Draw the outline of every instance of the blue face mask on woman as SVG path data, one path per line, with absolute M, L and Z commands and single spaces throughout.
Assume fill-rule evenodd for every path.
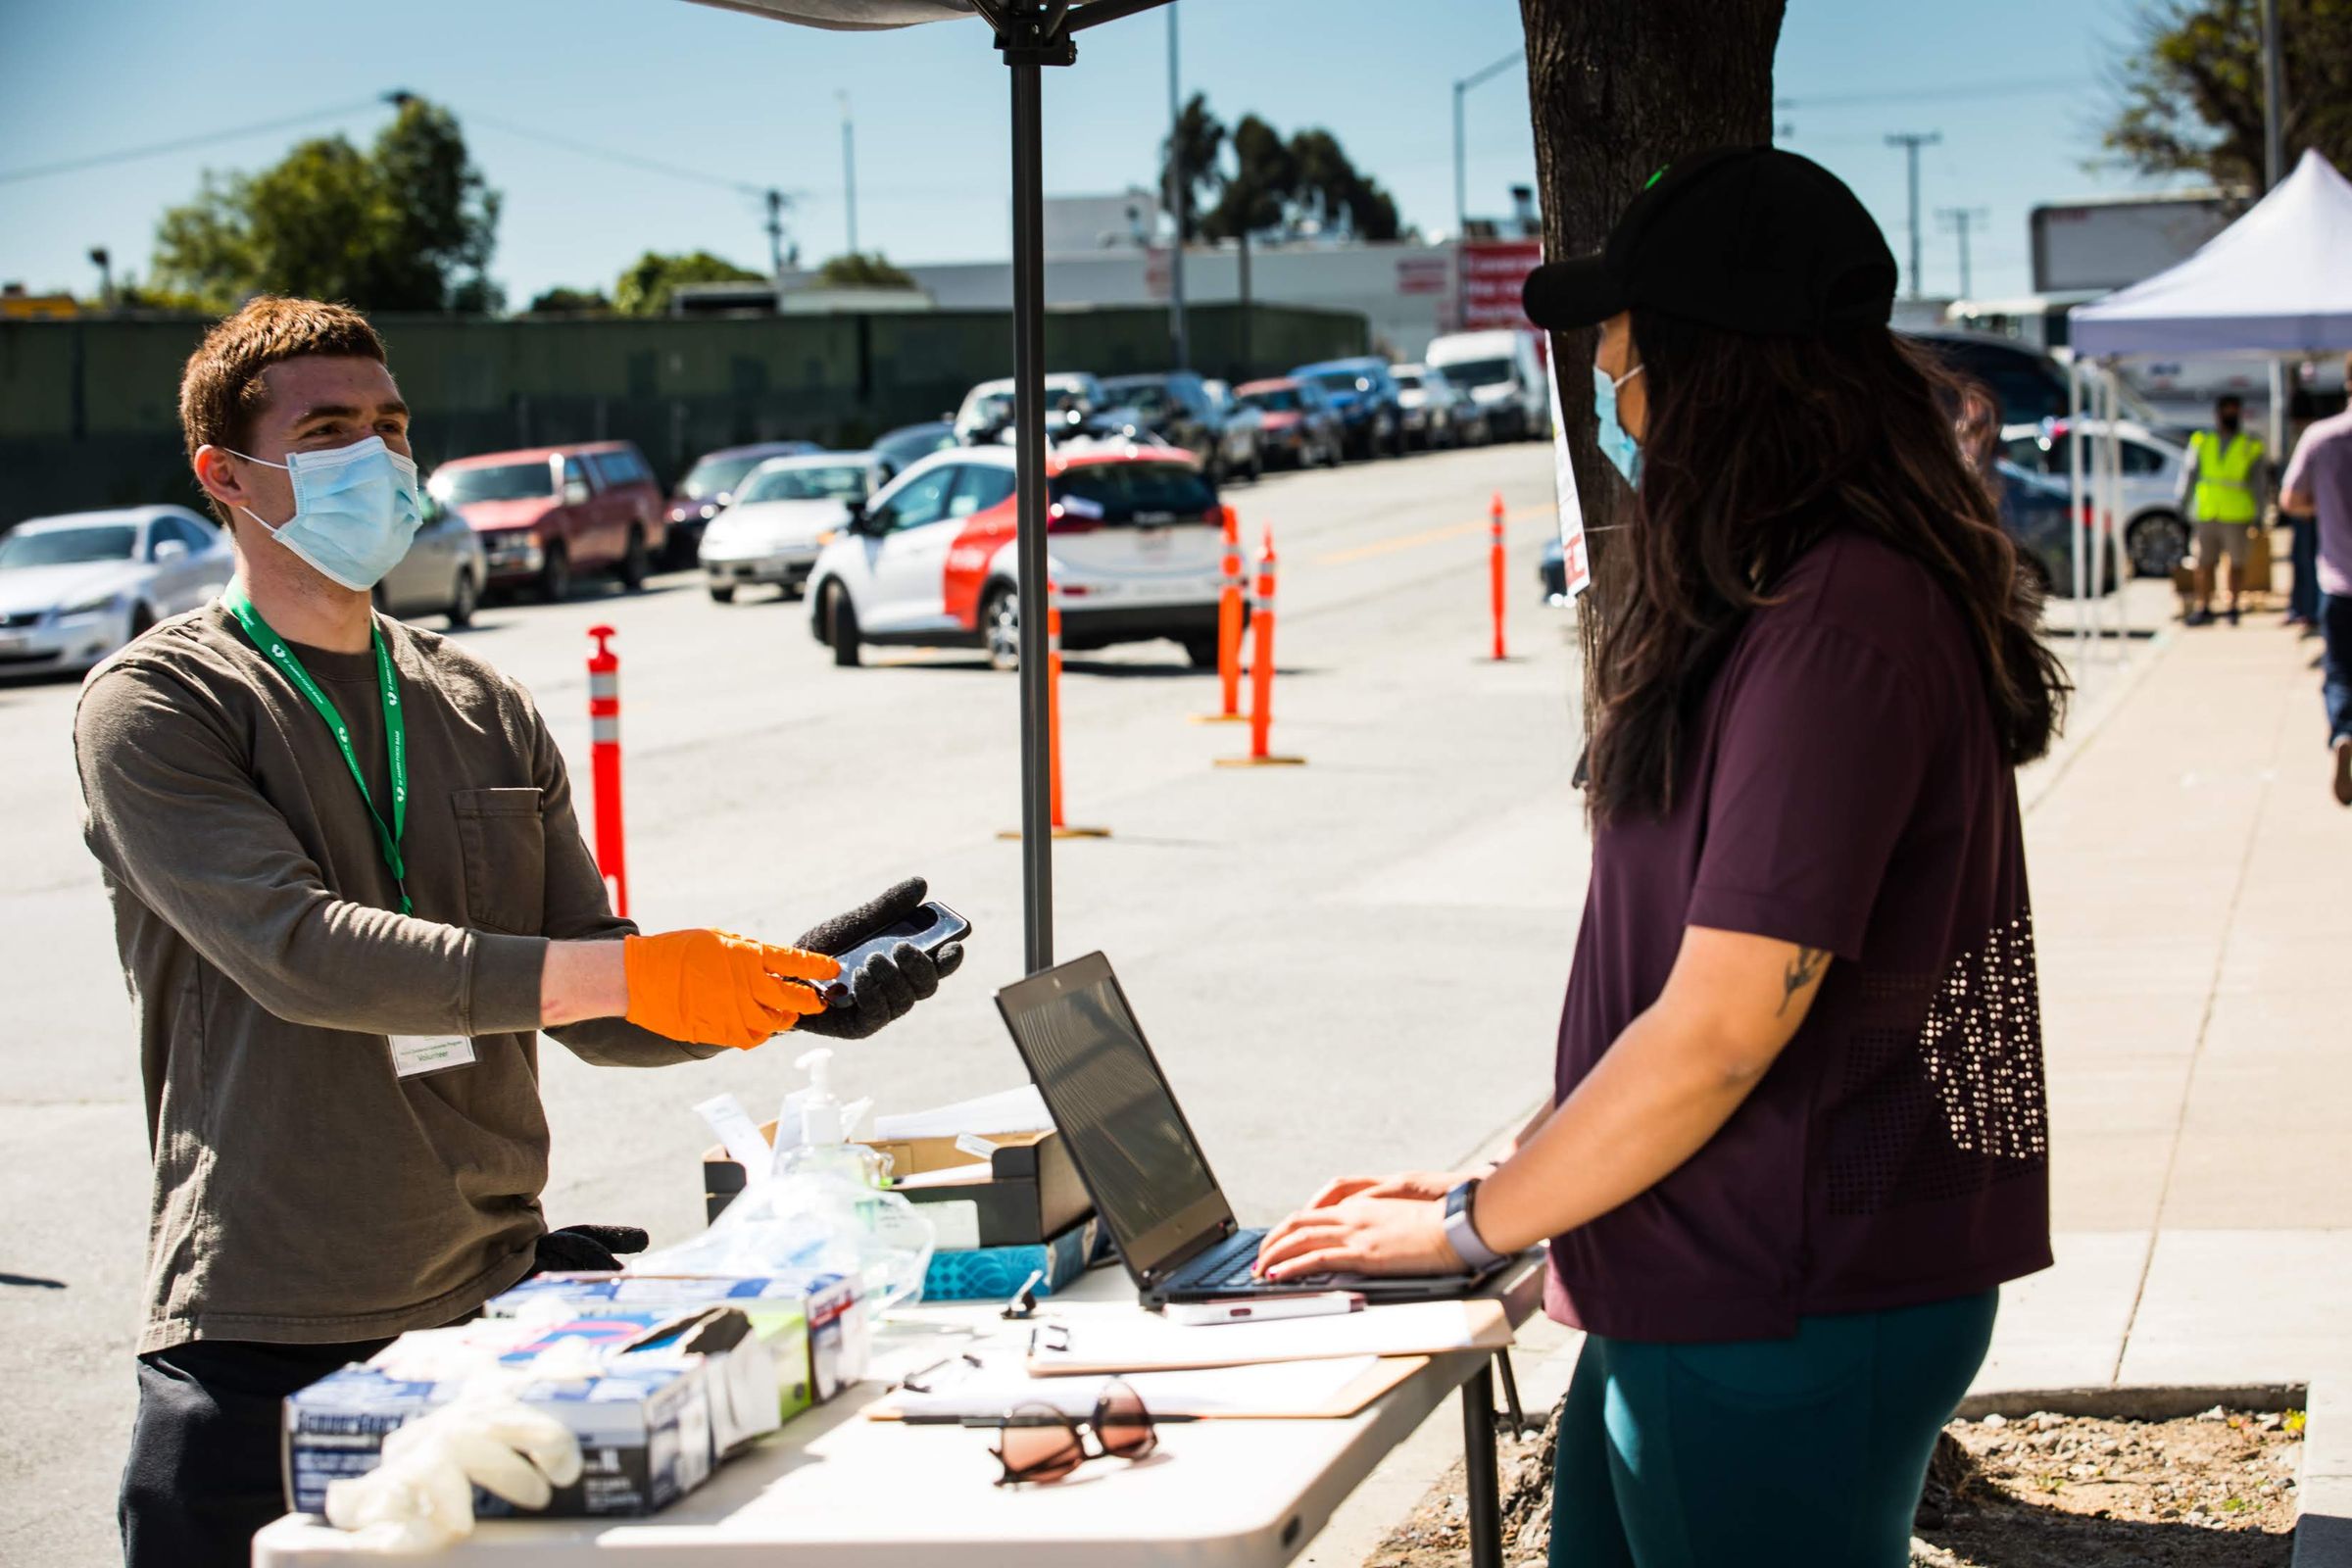
M 1617 390 L 1626 382 L 1642 372 L 1642 367 L 1637 366 L 1623 376 L 1613 379 L 1595 364 L 1593 369 L 1595 414 L 1598 423 L 1596 438 L 1599 449 L 1632 486 L 1639 488 L 1642 460 L 1641 444 L 1620 423 L 1617 412 Z
M 294 515 L 273 526 L 242 507 L 244 514 L 272 534 L 276 542 L 330 580 L 358 592 L 370 591 L 404 557 L 422 520 L 415 462 L 391 451 L 380 437 L 370 437 L 338 449 L 293 452 L 283 465 L 223 449 L 249 461 L 288 471 L 295 499 Z

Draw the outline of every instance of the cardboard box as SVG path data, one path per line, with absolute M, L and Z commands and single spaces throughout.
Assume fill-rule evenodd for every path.
M 743 1309 L 757 1330 L 776 1348 L 783 1419 L 833 1396 L 864 1376 L 870 1353 L 871 1327 L 856 1282 L 843 1276 L 788 1274 L 735 1277 L 553 1271 L 524 1280 L 484 1306 L 486 1317 L 517 1318 L 561 1310 L 575 1318 L 617 1316 L 647 1310 L 675 1313 L 698 1304 L 720 1303 Z M 796 1351 L 795 1340 L 806 1340 L 805 1351 Z
M 1092 1213 L 1092 1204 L 1058 1131 L 992 1135 L 987 1177 L 952 1185 L 907 1188 L 900 1192 L 932 1221 L 940 1248 L 955 1250 L 1043 1245 Z M 973 1155 L 958 1149 L 953 1137 L 878 1142 L 869 1145 L 891 1157 L 896 1177 L 978 1164 Z M 747 1183 L 742 1165 L 714 1147 L 703 1156 L 708 1218 L 715 1220 Z M 773 1122 L 760 1129 L 772 1141 Z
M 580 1441 L 584 1469 L 578 1482 L 557 1490 L 549 1507 L 534 1516 L 563 1517 L 635 1516 L 652 1513 L 702 1485 L 711 1471 L 713 1445 L 708 1390 L 701 1366 L 651 1361 L 594 1376 L 524 1383 L 516 1397 L 564 1422 Z M 355 1364 L 289 1396 L 284 1406 L 283 1468 L 289 1504 L 296 1512 L 322 1513 L 329 1481 L 366 1474 L 379 1462 L 385 1434 L 459 1396 L 465 1380 L 403 1380 L 378 1367 Z M 516 1513 L 511 1504 L 476 1490 L 476 1515 L 494 1517 Z
M 990 1299 L 1007 1301 L 1035 1272 L 1044 1271 L 1035 1291 L 1041 1298 L 1063 1289 L 1083 1274 L 1108 1243 L 1099 1216 L 1090 1216 L 1044 1244 L 957 1250 L 942 1249 L 933 1253 L 923 1283 L 923 1298 L 928 1301 Z

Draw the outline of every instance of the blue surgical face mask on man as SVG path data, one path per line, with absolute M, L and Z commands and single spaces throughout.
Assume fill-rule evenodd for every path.
M 243 459 L 289 472 L 295 503 L 294 515 L 273 525 L 243 507 L 244 514 L 272 534 L 276 542 L 330 580 L 357 592 L 370 591 L 404 558 L 422 520 L 416 464 L 390 449 L 380 437 L 370 437 L 341 448 L 291 453 L 282 465 L 222 448 Z
M 1617 391 L 1624 383 L 1642 372 L 1642 367 L 1638 366 L 1624 375 L 1613 379 L 1595 364 L 1593 370 L 1595 412 L 1598 424 L 1596 439 L 1599 449 L 1632 486 L 1639 488 L 1642 460 L 1641 444 L 1619 421 L 1617 410 Z

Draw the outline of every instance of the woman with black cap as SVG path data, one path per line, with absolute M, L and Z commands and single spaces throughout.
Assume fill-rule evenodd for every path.
M 1601 450 L 1634 488 L 1623 597 L 1604 606 L 1589 778 L 1593 864 L 1561 1024 L 1552 1102 L 1491 1167 L 1337 1181 L 1267 1238 L 1259 1268 L 1280 1279 L 1331 1270 L 1420 1272 L 1476 1264 L 1550 1240 L 1549 1311 L 1589 1334 L 1561 1417 L 1552 1564 L 1899 1566 L 1934 1441 L 1983 1361 L 2000 1284 L 2048 1265 L 2047 1139 L 2034 952 L 2014 769 L 2047 749 L 2067 688 L 2039 635 L 2037 596 L 1954 439 L 1949 380 L 1887 328 L 1897 270 L 1873 220 L 1835 175 L 1786 151 L 1737 148 L 1691 158 L 1652 176 L 1597 255 L 1539 269 L 1526 288 L 1530 318 L 1554 331 L 1599 327 L 1593 382 Z

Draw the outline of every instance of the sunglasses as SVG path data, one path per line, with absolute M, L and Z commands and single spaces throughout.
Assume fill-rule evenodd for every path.
M 1063 1480 L 1089 1460 L 1106 1458 L 1143 1459 L 1157 1449 L 1157 1426 L 1162 1422 L 1194 1419 L 1188 1416 L 1154 1417 L 1130 1386 L 1114 1379 L 1103 1387 L 1089 1417 L 1076 1419 L 1050 1405 L 1035 1403 L 1018 1406 L 1004 1415 L 909 1416 L 908 1425 L 956 1425 L 967 1429 L 996 1430 L 1002 1434 L 993 1452 L 1004 1469 L 997 1486 L 1047 1484 Z M 916 1388 L 912 1378 L 905 1386 Z

